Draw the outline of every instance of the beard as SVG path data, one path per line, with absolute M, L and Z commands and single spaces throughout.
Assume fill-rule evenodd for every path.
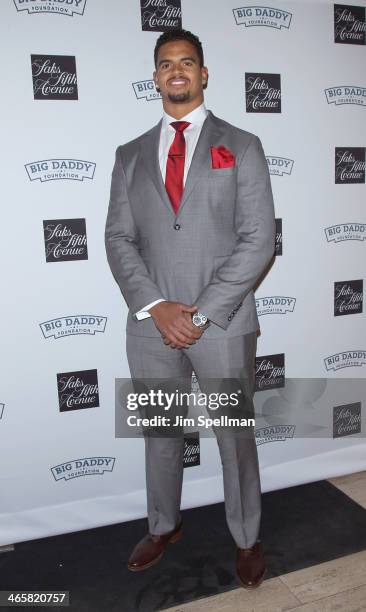
M 189 102 L 191 96 L 189 91 L 178 94 L 168 94 L 168 98 L 170 102 L 175 103 Z

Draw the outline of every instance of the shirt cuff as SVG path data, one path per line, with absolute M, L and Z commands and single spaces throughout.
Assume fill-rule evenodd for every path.
M 147 304 L 144 308 L 134 314 L 137 320 L 142 320 L 146 318 L 151 317 L 151 314 L 147 311 L 155 305 L 163 301 L 167 301 L 164 299 L 158 299 L 151 303 Z

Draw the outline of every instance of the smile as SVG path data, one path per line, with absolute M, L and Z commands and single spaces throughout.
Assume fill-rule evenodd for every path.
M 169 85 L 170 84 L 174 86 L 179 86 L 184 85 L 186 84 L 186 80 L 179 79 L 176 79 L 169 81 Z

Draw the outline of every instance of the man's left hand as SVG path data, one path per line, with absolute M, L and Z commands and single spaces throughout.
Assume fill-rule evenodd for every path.
M 197 326 L 193 325 L 192 321 L 192 317 L 190 313 L 186 312 L 188 313 L 183 313 L 185 317 L 191 326 L 193 331 L 195 332 L 197 340 L 201 337 L 204 332 L 206 328 L 200 328 Z M 171 342 L 164 337 L 163 339 L 165 344 L 171 347 L 172 348 L 177 348 L 177 346 L 172 342 Z M 188 348 L 192 345 L 188 345 L 184 348 Z M 199 334 L 198 336 L 196 335 Z

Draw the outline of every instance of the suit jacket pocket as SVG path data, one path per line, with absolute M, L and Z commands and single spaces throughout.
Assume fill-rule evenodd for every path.
M 211 168 L 208 172 L 208 174 L 209 178 L 213 178 L 234 177 L 232 176 L 236 174 L 236 168 L 234 167 L 231 167 L 227 168 L 219 168 L 215 169 Z

